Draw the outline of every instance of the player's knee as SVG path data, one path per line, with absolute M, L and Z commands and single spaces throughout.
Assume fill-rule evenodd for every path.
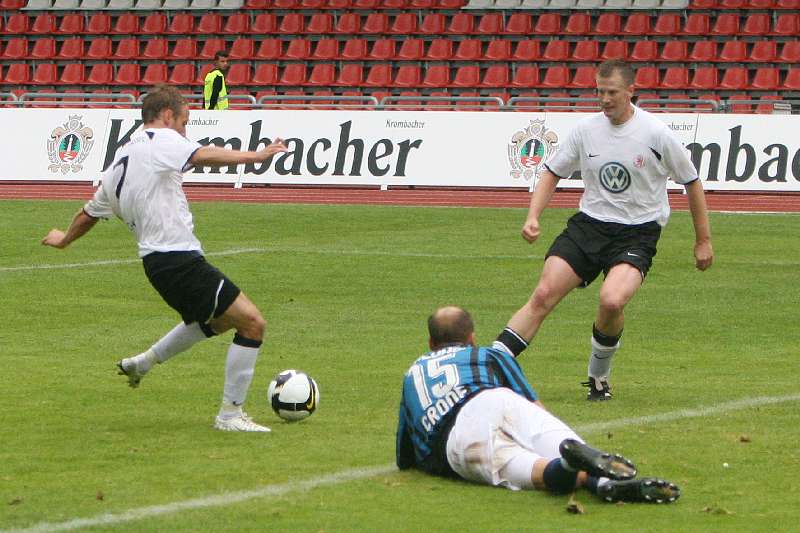
M 555 307 L 557 300 L 555 293 L 549 286 L 540 283 L 535 289 L 528 303 L 529 306 L 534 310 L 543 310 L 547 312 L 551 311 Z
M 614 314 L 622 313 L 627 302 L 623 296 L 618 293 L 614 293 L 610 292 L 601 292 L 600 296 L 599 305 L 604 312 Z
M 255 309 L 245 316 L 237 330 L 239 334 L 250 339 L 257 340 L 263 340 L 266 329 L 266 321 L 258 310 Z

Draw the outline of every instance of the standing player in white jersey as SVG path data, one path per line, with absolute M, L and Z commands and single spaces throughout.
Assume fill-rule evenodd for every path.
M 119 150 L 114 161 L 103 175 L 100 186 L 91 200 L 76 215 L 67 231 L 52 229 L 41 243 L 62 249 L 92 229 L 100 218 L 118 217 L 135 233 L 146 276 L 165 301 L 180 314 L 183 320 L 149 349 L 138 355 L 121 360 L 118 364 L 119 372 L 126 376 L 131 387 L 136 387 L 155 363 L 162 363 L 200 341 L 232 329 L 237 331 L 227 353 L 222 404 L 214 424 L 217 429 L 227 431 L 268 432 L 267 428 L 252 421 L 242 409 L 252 378 L 266 323 L 257 307 L 236 285 L 205 260 L 200 243 L 194 234 L 193 220 L 182 186 L 183 172 L 194 166 L 217 166 L 264 161 L 286 149 L 280 138 L 260 151 L 242 152 L 211 146 L 203 146 L 184 137 L 190 111 L 185 99 L 174 87 L 160 86 L 146 96 L 142 105 L 143 128 L 131 136 L 131 140 Z
M 628 64 L 615 60 L 602 63 L 597 72 L 597 90 L 602 112 L 581 120 L 570 133 L 562 147 L 546 165 L 531 200 L 529 212 L 522 231 L 523 237 L 532 244 L 540 235 L 539 217 L 551 199 L 559 180 L 580 169 L 585 188 L 580 203 L 580 211 L 570 219 L 564 232 L 557 237 L 548 251 L 539 282 L 528 302 L 513 315 L 498 340 L 516 355 L 526 348 L 549 313 L 574 288 L 589 285 L 602 271 L 605 276 L 600 292 L 598 309 L 593 327 L 588 373 L 589 400 L 606 400 L 612 397 L 608 382 L 612 357 L 617 350 L 624 323 L 624 308 L 640 287 L 651 265 L 662 227 L 667 223 L 670 211 L 666 187 L 668 177 L 686 188 L 695 234 L 694 256 L 696 268 L 702 271 L 710 267 L 713 261 L 710 228 L 702 184 L 682 145 L 663 122 L 631 103 L 634 87 L 634 72 Z

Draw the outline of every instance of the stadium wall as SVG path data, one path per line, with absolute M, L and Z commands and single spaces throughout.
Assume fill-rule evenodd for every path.
M 213 143 L 240 149 L 256 149 L 278 136 L 286 140 L 289 152 L 261 165 L 195 169 L 186 173 L 185 181 L 196 183 L 225 183 L 237 186 L 252 183 L 304 185 L 433 186 L 531 188 L 537 170 L 554 152 L 583 113 L 365 111 L 307 111 L 271 110 L 267 111 L 193 111 L 187 129 L 189 137 L 203 144 Z M 661 113 L 657 114 L 683 141 L 708 190 L 777 192 L 800 191 L 800 139 L 795 133 L 800 126 L 800 117 L 789 115 L 760 115 Z M 0 172 L 0 180 L 29 181 L 96 181 L 101 170 L 111 163 L 117 150 L 141 124 L 139 109 L 0 109 L 0 121 L 7 126 L 0 132 L 0 140 L 8 157 Z M 579 188 L 583 185 L 578 175 L 561 182 L 564 187 Z

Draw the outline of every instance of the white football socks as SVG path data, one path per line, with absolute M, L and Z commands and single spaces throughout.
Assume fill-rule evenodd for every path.
M 241 414 L 241 407 L 244 403 L 254 374 L 254 369 L 260 348 L 243 346 L 235 342 L 230 345 L 227 356 L 226 362 L 224 390 L 222 404 L 219 414 L 220 418 L 229 418 Z
M 592 352 L 589 359 L 588 372 L 588 376 L 598 379 L 607 379 L 610 374 L 612 358 L 620 346 L 619 342 L 613 346 L 606 346 L 599 344 L 592 335 L 591 342 Z
M 157 363 L 163 363 L 172 357 L 186 350 L 201 340 L 208 338 L 201 328 L 199 323 L 195 322 L 187 325 L 182 321 L 150 348 L 156 355 Z

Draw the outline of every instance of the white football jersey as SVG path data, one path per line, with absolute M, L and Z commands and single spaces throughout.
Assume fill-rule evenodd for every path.
M 152 252 L 185 251 L 202 251 L 201 244 L 194 234 L 193 219 L 182 187 L 183 173 L 191 167 L 189 160 L 201 145 L 184 137 L 174 130 L 166 128 L 151 128 L 133 133 L 130 141 L 118 150 L 115 160 L 102 175 L 101 184 L 94 196 L 84 207 L 85 213 L 98 218 L 110 218 L 113 214 L 125 222 L 137 237 L 140 258 Z
M 686 184 L 698 178 L 698 174 L 686 151 L 667 125 L 651 114 L 634 106 L 634 115 L 622 125 L 615 125 L 601 112 L 580 121 L 567 137 L 564 143 L 546 166 L 553 174 L 566 179 L 575 171 L 580 170 L 584 184 L 584 191 L 580 203 L 580 210 L 595 219 L 626 224 L 640 224 L 656 220 L 661 226 L 666 225 L 670 213 L 666 185 L 668 177 L 678 184 Z

